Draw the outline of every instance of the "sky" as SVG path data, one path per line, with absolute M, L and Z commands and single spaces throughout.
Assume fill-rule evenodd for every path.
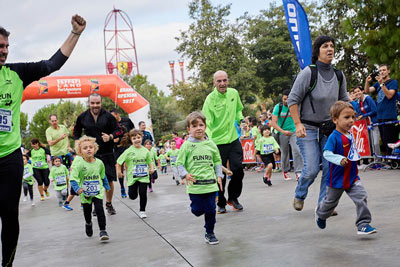
M 7 63 L 37 61 L 50 58 L 63 43 L 71 30 L 70 20 L 73 14 L 79 14 L 87 20 L 87 26 L 71 56 L 62 69 L 52 74 L 52 76 L 64 76 L 105 74 L 104 28 L 106 16 L 114 7 L 123 11 L 130 17 L 133 27 L 140 74 L 147 76 L 149 82 L 154 84 L 162 91 L 169 93 L 167 85 L 172 83 L 168 60 L 175 60 L 175 71 L 176 79 L 180 80 L 180 74 L 177 62 L 181 56 L 174 50 L 179 43 L 173 38 L 179 36 L 180 31 L 185 31 L 191 23 L 188 13 L 188 0 L 116 0 L 112 1 L 102 0 L 93 1 L 71 0 L 67 1 L 53 0 L 28 0 L 16 1 L 0 0 L 3 11 L 1 16 L 0 25 L 12 33 L 9 38 L 10 47 Z M 251 15 L 257 15 L 261 9 L 267 9 L 272 0 L 252 0 L 248 1 L 236 0 L 210 0 L 213 5 L 224 5 L 232 3 L 230 19 L 234 19 L 247 12 Z M 28 113 L 30 120 L 36 111 L 45 105 L 51 103 L 57 103 L 59 100 L 30 100 L 22 103 L 21 110 Z M 186 76 L 191 75 L 186 69 Z

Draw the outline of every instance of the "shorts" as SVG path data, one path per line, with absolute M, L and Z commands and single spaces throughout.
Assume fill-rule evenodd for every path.
M 100 159 L 104 163 L 106 176 L 107 176 L 107 180 L 110 182 L 117 181 L 116 172 L 115 166 L 116 162 L 114 155 L 115 154 L 106 154 L 104 155 L 96 155 L 96 157 Z
M 79 196 L 78 195 L 74 190 L 72 187 L 72 185 L 70 189 L 70 194 L 75 196 Z
M 49 186 L 50 182 L 49 178 L 49 169 L 47 168 L 43 169 L 33 168 L 34 177 L 36 180 L 39 186 L 41 186 L 44 184 L 45 186 Z
M 274 169 L 275 167 L 275 160 L 273 154 L 274 153 L 269 153 L 271 154 L 261 155 L 261 158 L 263 162 L 265 165 L 266 166 L 271 163 L 273 166 Z

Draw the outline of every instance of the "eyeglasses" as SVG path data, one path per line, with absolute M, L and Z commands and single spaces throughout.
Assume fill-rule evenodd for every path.
M 226 79 L 222 79 L 224 80 L 216 80 L 217 83 L 225 82 L 229 81 Z

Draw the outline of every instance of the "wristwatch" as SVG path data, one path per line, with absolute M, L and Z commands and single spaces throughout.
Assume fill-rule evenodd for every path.
M 386 83 L 381 83 L 380 86 L 382 89 L 383 87 L 385 84 Z

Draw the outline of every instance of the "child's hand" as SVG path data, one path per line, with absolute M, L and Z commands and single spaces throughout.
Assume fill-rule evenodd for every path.
M 227 176 L 232 176 L 233 174 L 233 172 L 229 169 L 227 169 L 227 173 L 226 171 Z
M 219 186 L 220 191 L 223 191 L 222 179 L 223 178 L 219 177 L 217 178 L 217 182 Z
M 279 153 L 279 149 L 275 149 L 275 154 L 278 155 Z
M 344 166 L 348 163 L 348 159 L 347 158 L 343 158 L 340 163 L 342 165 L 340 166 Z
M 117 175 L 118 175 L 118 178 L 123 178 L 123 174 L 120 170 Z
M 193 184 L 191 183 L 196 182 L 196 180 L 193 176 L 193 175 L 189 173 L 185 175 L 185 179 L 186 179 L 188 184 Z
M 183 184 L 184 186 L 185 182 L 182 178 L 181 183 L 182 186 Z
M 84 189 L 82 188 L 80 188 L 77 193 L 79 195 L 84 192 Z

